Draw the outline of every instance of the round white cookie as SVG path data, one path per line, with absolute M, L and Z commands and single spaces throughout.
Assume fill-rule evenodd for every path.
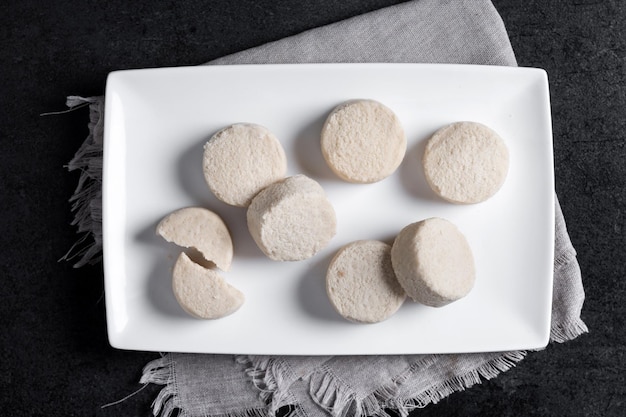
M 469 204 L 482 202 L 493 196 L 502 186 L 508 173 L 509 163 L 509 154 L 505 143 L 497 133 L 485 125 L 474 122 L 457 122 L 444 127 L 437 131 L 428 141 L 423 158 L 423 165 L 426 178 L 428 183 L 434 192 L 449 202 L 461 204 Z
M 244 295 L 237 289 L 227 283 L 215 270 L 207 269 L 193 262 L 185 253 L 181 253 L 174 267 L 173 272 L 172 288 L 176 299 L 182 308 L 189 314 L 197 318 L 206 319 L 217 319 L 231 314 L 239 309 L 245 300 Z
M 326 162 L 336 175 L 349 182 L 360 183 L 371 183 L 379 181 L 392 174 L 398 167 L 403 159 L 406 152 L 407 142 L 403 127 L 394 112 L 383 104 L 373 100 L 354 100 L 342 104 L 335 108 L 326 119 L 321 135 L 321 149 Z
M 247 210 L 247 222 L 250 233 L 257 245 L 270 259 L 282 261 L 295 261 L 310 258 L 327 245 L 336 232 L 336 216 L 333 208 L 320 185 L 315 181 L 303 175 L 296 175 L 275 183 L 265 188 L 255 196 Z
M 475 280 L 475 267 L 473 255 L 468 242 L 465 237 L 454 224 L 444 219 L 438 218 L 432 218 L 411 224 L 402 229 L 392 245 L 391 254 L 392 265 L 399 282 L 409 297 L 416 301 L 428 306 L 439 307 L 446 305 L 467 295 L 473 287 Z
M 326 288 L 328 296 L 332 304 L 339 314 L 350 321 L 365 323 L 374 323 L 383 321 L 395 314 L 405 300 L 406 295 L 396 278 L 391 261 L 391 246 L 383 242 L 372 240 L 363 240 L 350 243 L 339 250 L 332 260 L 328 269 L 326 277 Z
M 224 271 L 229 270 L 233 257 L 233 245 L 230 233 L 226 225 L 219 215 L 207 209 L 199 207 L 188 207 L 174 211 L 159 222 L 157 226 L 156 233 L 167 241 L 182 247 L 196 249 L 203 259 L 193 259 L 206 266 L 213 266 L 206 263 L 211 262 Z
M 214 134 L 207 142 L 204 147 L 203 166 L 204 177 L 210 189 L 219 200 L 234 206 L 247 207 L 252 199 L 261 189 L 285 176 L 287 169 L 287 160 L 283 147 L 273 133 L 263 126 L 246 123 L 239 123 L 227 127 Z

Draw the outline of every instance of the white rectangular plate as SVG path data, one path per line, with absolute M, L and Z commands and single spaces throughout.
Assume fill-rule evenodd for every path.
M 554 232 L 554 176 L 549 91 L 546 73 L 541 69 L 451 65 L 395 64 L 309 64 L 293 65 L 208 66 L 120 71 L 109 74 L 106 87 L 103 202 L 105 288 L 109 339 L 113 347 L 135 350 L 222 353 L 278 354 L 406 354 L 495 351 L 538 348 L 547 345 L 550 329 Z M 320 181 L 337 212 L 338 230 L 330 245 L 308 261 L 274 263 L 263 256 L 248 234 L 244 210 L 217 201 L 204 182 L 201 165 L 204 142 L 219 129 L 235 122 L 261 123 L 275 133 L 286 150 L 290 175 L 301 173 Z M 333 254 L 343 245 L 358 239 L 378 239 L 391 243 L 395 235 L 407 224 L 436 215 L 454 222 L 467 237 L 474 253 L 477 270 L 476 286 L 466 298 L 442 308 L 430 308 L 407 301 L 392 318 L 377 324 L 354 324 L 336 314 L 325 293 L 325 271 Z M 232 268 L 222 276 L 246 295 L 246 301 L 238 312 L 220 320 L 204 321 L 188 317 L 177 304 L 171 289 L 171 269 L 181 249 L 155 236 L 156 223 L 169 213 L 185 206 L 204 206 L 221 215 L 232 232 L 235 248 Z M 409 147 L 403 163 L 393 175 L 373 185 L 354 185 L 337 180 L 324 163 L 319 146 L 319 135 L 326 116 L 338 103 L 355 98 L 377 99 L 395 111 L 405 128 Z M 479 205 L 452 205 L 436 197 L 425 182 L 420 161 L 426 140 L 438 128 L 461 119 L 482 122 L 500 133 L 510 150 L 510 169 L 505 184 L 493 198 Z

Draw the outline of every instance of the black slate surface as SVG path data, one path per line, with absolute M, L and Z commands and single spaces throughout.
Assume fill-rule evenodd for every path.
M 0 7 L 0 137 L 2 148 L 0 155 L 0 319 L 0 409 L 11 416 L 150 416 L 149 406 L 160 387 L 151 385 L 121 404 L 102 409 L 102 405 L 116 401 L 136 390 L 142 366 L 158 354 L 114 350 L 107 343 L 104 313 L 102 271 L 99 265 L 74 270 L 69 263 L 58 261 L 76 240 L 68 202 L 79 176 L 63 168 L 86 136 L 86 109 L 53 117 L 39 114 L 64 108 L 65 95 L 102 95 L 107 72 L 118 69 L 199 64 L 224 55 L 398 2 L 389 0 L 326 0 L 309 3 L 291 0 L 154 2 L 94 1 L 77 2 L 4 2 Z M 626 4 L 618 1 L 568 0 L 535 1 L 493 0 L 505 23 L 520 65 L 546 68 L 551 83 L 557 192 L 582 269 L 587 296 L 582 315 L 591 332 L 569 343 L 550 345 L 546 350 L 532 354 L 511 371 L 414 413 L 418 416 L 626 416 L 625 245 L 624 213 L 626 168 L 625 130 L 626 90 Z

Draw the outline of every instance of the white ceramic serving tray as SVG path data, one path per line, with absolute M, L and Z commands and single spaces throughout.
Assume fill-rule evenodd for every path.
M 135 350 L 220 353 L 323 355 L 332 354 L 409 354 L 493 351 L 538 348 L 547 345 L 550 328 L 554 232 L 554 176 L 549 88 L 546 73 L 539 69 L 457 65 L 390 64 L 309 64 L 293 65 L 206 66 L 119 71 L 109 74 L 106 90 L 104 154 L 103 210 L 105 290 L 109 339 L 112 347 Z M 204 142 L 220 128 L 238 121 L 262 124 L 275 133 L 285 148 L 290 174 L 304 173 L 320 182 L 336 210 L 339 230 L 329 246 L 307 261 L 281 263 L 265 259 L 248 234 L 244 209 L 230 207 L 216 200 L 204 182 L 201 163 Z M 370 325 L 347 322 L 335 312 L 325 294 L 325 271 L 333 254 L 343 245 L 358 239 L 379 239 L 390 243 L 403 226 L 435 215 L 453 221 L 467 237 L 475 254 L 477 283 L 468 297 L 440 309 L 430 308 L 408 301 L 388 321 Z M 171 289 L 171 269 L 181 249 L 155 236 L 158 221 L 174 210 L 188 206 L 203 206 L 221 214 L 233 234 L 235 253 L 232 268 L 222 276 L 246 295 L 246 302 L 236 314 L 209 322 L 190 317 L 178 306 Z M 356 98 L 376 99 L 394 110 L 405 127 L 408 143 L 405 160 L 394 174 L 381 182 L 367 185 L 346 184 L 334 176 L 322 160 L 318 137 L 327 114 L 339 103 Z M 452 205 L 436 197 L 425 182 L 420 161 L 426 140 L 436 129 L 460 119 L 481 122 L 500 132 L 510 151 L 510 170 L 504 186 L 492 199 L 477 205 Z

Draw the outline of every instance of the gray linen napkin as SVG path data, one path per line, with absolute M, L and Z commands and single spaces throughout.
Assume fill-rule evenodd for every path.
M 526 351 L 452 355 L 292 357 L 167 354 L 145 366 L 141 382 L 165 385 L 153 404 L 153 414 L 168 417 L 176 408 L 182 417 L 271 415 L 282 406 L 291 406 L 294 415 L 311 417 L 321 415 L 347 416 L 386 415 L 385 409 L 394 409 L 404 416 L 413 409 L 437 402 L 451 393 L 464 389 L 509 369 L 525 357 Z M 420 0 L 393 6 L 216 60 L 208 64 L 343 62 L 463 63 L 516 66 L 516 62 L 503 22 L 489 0 Z M 72 107 L 84 103 L 90 106 L 90 135 L 69 165 L 70 170 L 81 169 L 82 176 L 72 201 L 79 232 L 93 236 L 93 244 L 67 257 L 80 256 L 77 266 L 99 259 L 101 247 L 101 206 L 100 195 L 103 98 L 68 97 L 68 106 Z M 551 342 L 566 342 L 588 330 L 580 318 L 584 295 L 581 274 L 559 205 L 556 199 L 556 231 Z

